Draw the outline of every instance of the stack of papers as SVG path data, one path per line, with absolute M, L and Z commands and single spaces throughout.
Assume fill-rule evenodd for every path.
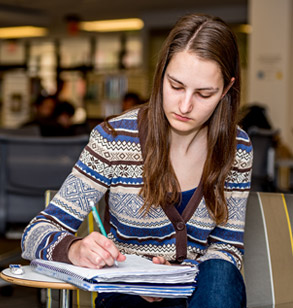
M 107 267 L 100 269 L 91 269 L 72 265 L 59 262 L 36 259 L 31 262 L 31 266 L 34 271 L 68 282 L 82 289 L 90 291 L 123 293 L 147 296 L 172 298 L 179 297 L 187 297 L 191 295 L 195 288 L 195 278 L 198 271 L 198 267 L 182 266 L 171 266 L 156 264 L 145 258 L 134 255 L 126 255 L 126 261 L 118 263 L 118 266 Z

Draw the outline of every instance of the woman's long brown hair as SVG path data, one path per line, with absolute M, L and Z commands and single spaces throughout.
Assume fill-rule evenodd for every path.
M 169 124 L 165 116 L 163 108 L 163 80 L 166 69 L 171 59 L 175 53 L 186 50 L 195 54 L 202 59 L 214 61 L 220 67 L 224 82 L 224 90 L 228 88 L 228 91 L 218 104 L 210 119 L 205 124 L 208 128 L 208 150 L 201 181 L 203 185 L 203 193 L 209 212 L 216 223 L 224 223 L 228 217 L 228 213 L 224 190 L 225 180 L 233 165 L 236 148 L 236 129 L 240 95 L 239 55 L 235 36 L 228 26 L 221 19 L 205 15 L 192 14 L 182 17 L 176 24 L 168 36 L 160 54 L 154 77 L 152 93 L 148 105 L 142 107 L 142 115 L 139 121 L 147 121 L 148 125 L 147 136 L 145 146 L 145 158 L 143 177 L 144 182 L 141 193 L 145 201 L 144 206 L 148 209 L 152 206 L 164 206 L 179 200 L 180 186 L 170 160 L 170 145 Z M 229 87 L 232 77 L 236 78 L 230 89 Z

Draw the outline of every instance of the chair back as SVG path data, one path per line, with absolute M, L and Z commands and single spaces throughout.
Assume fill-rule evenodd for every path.
M 265 191 L 270 192 L 274 190 L 273 185 L 275 174 L 274 175 L 275 165 L 275 141 L 278 134 L 278 130 L 266 129 L 262 129 L 255 127 L 253 127 L 248 130 L 248 134 L 251 140 L 253 148 L 253 163 L 252 174 L 251 187 L 253 191 Z
M 38 125 L 28 125 L 30 126 L 26 126 L 19 128 L 0 128 L 0 135 L 4 135 L 23 136 L 41 136 L 40 129 Z
M 244 261 L 244 278 L 246 283 L 247 297 L 248 302 L 247 307 L 274 307 L 274 305 L 281 305 L 285 308 L 293 307 L 293 245 L 291 224 L 293 220 L 293 195 L 289 194 L 257 192 L 251 192 L 247 204 L 246 221 L 244 239 L 245 248 Z
M 48 189 L 55 190 L 59 189 L 62 184 L 77 160 L 82 150 L 88 142 L 88 136 L 86 135 L 71 137 L 26 137 L 22 136 L 0 135 L 0 233 L 4 233 L 7 224 L 19 223 L 26 224 L 40 211 L 43 209 L 45 191 Z
M 270 193 L 264 192 L 251 192 L 248 199 L 246 217 L 246 222 L 244 238 L 245 249 L 243 273 L 246 285 L 247 295 L 247 308 L 274 307 L 274 305 L 281 305 L 276 307 L 288 308 L 293 306 L 293 241 L 291 225 L 293 218 L 293 194 Z M 94 303 L 97 293 L 93 293 L 80 290 L 72 292 L 72 307 L 77 308 L 89 308 L 94 307 Z M 77 235 L 84 236 L 96 228 L 91 212 L 84 221 L 78 231 Z M 50 305 L 46 308 L 52 308 L 59 307 L 58 304 L 59 295 L 53 290 L 49 290 Z M 52 197 L 52 192 L 47 192 L 47 204 Z M 103 201 L 99 206 L 99 213 L 103 208 Z

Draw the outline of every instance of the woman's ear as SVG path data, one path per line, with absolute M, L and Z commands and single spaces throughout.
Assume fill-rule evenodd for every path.
M 235 77 L 232 77 L 229 84 L 228 85 L 224 90 L 222 95 L 221 98 L 222 99 L 227 93 L 234 83 L 235 81 Z

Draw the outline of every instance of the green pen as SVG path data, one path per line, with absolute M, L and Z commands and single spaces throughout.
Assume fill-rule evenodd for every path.
M 97 210 L 93 201 L 90 201 L 89 203 L 92 209 L 93 215 L 96 222 L 103 236 L 107 237 L 107 234 L 104 227 L 99 214 Z M 116 259 L 114 262 L 115 266 L 118 266 L 118 263 Z
M 102 234 L 106 237 L 107 237 L 107 234 L 104 227 L 98 212 L 93 201 L 90 201 L 89 203 L 92 209 L 93 215 L 96 222 Z

